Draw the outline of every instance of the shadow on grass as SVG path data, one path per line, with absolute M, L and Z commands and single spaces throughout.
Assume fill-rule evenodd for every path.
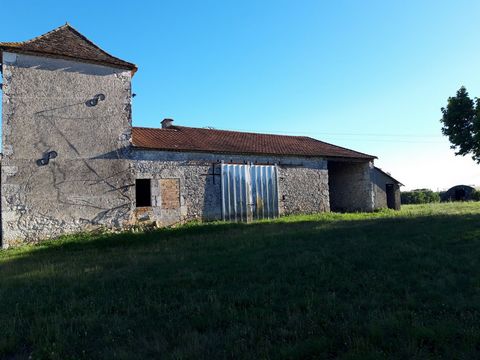
M 4 332 L 0 338 L 0 356 L 63 358 L 146 358 L 158 356 L 177 358 L 295 358 L 348 356 L 360 358 L 382 354 L 392 358 L 465 355 L 469 359 L 480 349 L 480 288 L 477 283 L 480 270 L 480 214 L 468 214 L 338 220 L 330 219 L 262 222 L 250 224 L 212 223 L 133 234 L 79 235 L 36 247 L 0 260 L 0 318 Z
M 160 246 L 166 242 L 179 241 L 178 246 L 184 242 L 195 243 L 205 241 L 207 246 L 213 241 L 218 241 L 226 246 L 232 241 L 278 237 L 280 239 L 294 235 L 315 241 L 334 238 L 338 241 L 342 241 L 342 236 L 350 237 L 361 233 L 371 235 L 373 240 L 382 242 L 408 240 L 412 238 L 424 238 L 452 236 L 451 242 L 456 240 L 458 234 L 464 236 L 467 230 L 472 230 L 474 235 L 478 235 L 477 229 L 480 224 L 480 214 L 462 214 L 458 215 L 432 215 L 389 217 L 357 218 L 345 220 L 334 218 L 307 220 L 286 221 L 282 218 L 271 221 L 264 221 L 249 223 L 229 223 L 223 222 L 201 223 L 193 223 L 175 228 L 166 228 L 136 232 L 106 233 L 82 233 L 74 235 L 68 235 L 36 245 L 31 245 L 16 249 L 4 250 L 4 259 L 0 256 L 0 270 L 2 262 L 28 261 L 47 258 L 51 255 L 60 254 L 65 257 L 70 252 L 96 250 L 125 250 L 146 249 L 150 246 Z M 404 238 L 397 237 L 403 234 Z

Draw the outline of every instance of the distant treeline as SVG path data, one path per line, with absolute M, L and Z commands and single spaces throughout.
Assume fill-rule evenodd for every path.
M 414 189 L 416 190 L 401 192 L 401 204 L 420 204 L 440 202 L 442 198 L 442 195 L 446 192 L 435 192 L 429 189 Z M 472 194 L 471 199 L 475 201 L 480 201 L 480 190 L 475 190 Z
M 440 202 L 441 197 L 439 192 L 435 192 L 429 189 L 414 189 L 416 190 L 401 192 L 401 204 L 420 204 Z

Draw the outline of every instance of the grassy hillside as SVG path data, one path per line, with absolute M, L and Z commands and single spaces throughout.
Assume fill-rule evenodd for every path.
M 0 251 L 0 359 L 134 359 L 157 358 L 187 359 L 238 358 L 299 358 L 391 359 L 422 358 L 471 359 L 480 357 L 480 203 L 405 206 L 401 212 L 388 211 L 370 214 L 330 214 L 288 217 L 274 221 L 249 224 L 201 224 L 166 230 L 136 234 L 70 236 L 45 245 Z

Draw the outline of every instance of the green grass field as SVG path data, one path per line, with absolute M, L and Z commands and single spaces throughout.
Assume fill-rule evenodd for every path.
M 401 212 L 385 211 L 369 214 L 323 214 L 311 216 L 297 216 L 250 224 L 193 224 L 178 228 L 133 234 L 69 236 L 43 245 L 0 251 L 0 359 L 145 359 L 149 358 L 194 359 L 234 358 L 239 359 L 297 359 L 320 358 L 365 359 L 405 359 L 418 358 L 473 359 L 480 357 L 480 203 L 449 203 L 445 204 L 404 206 Z

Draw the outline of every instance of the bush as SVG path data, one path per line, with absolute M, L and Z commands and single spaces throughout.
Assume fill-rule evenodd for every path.
M 477 190 L 477 189 L 472 192 L 472 197 L 471 195 L 472 200 L 476 201 L 480 201 L 480 190 Z
M 440 202 L 440 194 L 429 189 L 415 189 L 415 190 L 403 192 L 401 194 L 401 204 L 420 204 Z

